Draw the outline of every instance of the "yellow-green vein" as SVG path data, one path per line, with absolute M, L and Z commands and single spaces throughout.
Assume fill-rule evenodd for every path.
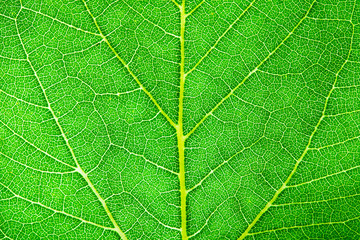
M 15 198 L 18 198 L 30 203 L 33 204 L 37 205 L 54 212 L 57 213 L 76 219 L 84 223 L 99 227 L 100 228 L 108 230 L 115 230 L 112 228 L 108 227 L 92 222 L 68 213 L 66 212 L 57 210 L 53 208 L 47 206 L 39 202 L 31 201 L 33 200 L 24 197 L 17 194 L 13 191 L 7 186 L 0 182 L 0 185 L 7 189 L 9 192 L 13 194 Z
M 278 50 L 302 23 L 310 11 L 315 2 L 316 1 L 313 1 L 309 9 L 306 13 L 305 15 L 298 23 L 289 33 L 280 43 L 280 44 L 276 46 L 274 50 L 269 53 L 265 58 L 265 59 L 260 62 L 252 71 L 248 73 L 240 83 L 234 88 L 211 110 L 196 124 L 194 128 L 189 131 L 190 132 L 186 134 L 185 138 L 187 138 L 205 121 L 208 117 L 212 115 L 215 110 L 226 100 L 248 79 L 256 72 L 258 71 L 259 67 L 260 67 Z
M 220 41 L 232 28 L 241 18 L 252 6 L 256 0 L 253 0 L 240 15 L 236 19 L 223 33 L 216 41 L 215 43 L 205 54 L 194 66 L 193 68 L 188 71 L 185 75 L 187 75 L 189 74 L 196 69 L 201 62 L 208 56 L 217 45 Z M 203 2 L 201 2 L 193 11 L 188 14 L 189 15 L 199 7 Z
M 119 55 L 115 49 L 110 43 L 106 37 L 103 33 L 100 27 L 97 22 L 96 18 L 94 17 L 87 4 L 85 0 L 82 0 L 84 4 L 87 11 L 91 17 L 100 35 L 116 57 L 123 65 L 134 79 L 140 87 L 151 100 L 155 105 L 161 113 L 174 128 L 176 128 L 176 125 L 167 114 L 161 107 L 152 95 L 142 84 L 137 77 L 132 71 L 128 65 Z
M 110 220 L 114 226 L 114 231 L 115 231 L 120 235 L 123 240 L 127 240 L 127 238 L 123 232 L 121 230 L 112 215 L 104 199 L 102 198 L 97 190 L 90 180 L 87 175 L 81 167 L 69 142 L 68 138 L 67 138 L 63 129 L 59 122 L 59 120 L 52 108 L 44 87 L 38 75 L 29 58 L 29 54 L 28 54 L 24 44 L 20 35 L 20 32 L 18 28 L 17 20 L 16 19 L 15 24 L 16 28 L 19 39 L 25 54 L 26 55 L 26 59 L 34 75 L 37 80 L 40 87 L 43 93 L 45 99 L 48 105 L 49 111 L 50 111 L 63 138 L 68 148 L 77 167 L 76 166 L 76 171 L 84 178 L 88 185 L 101 203 Z
M 181 230 L 182 240 L 188 240 L 187 229 L 187 211 L 186 200 L 187 194 L 185 182 L 185 138 L 183 132 L 183 104 L 184 96 L 185 74 L 184 70 L 185 64 L 185 25 L 186 21 L 185 4 L 185 0 L 182 0 L 182 3 L 180 7 L 180 19 L 181 17 L 180 26 L 180 40 L 181 52 L 180 75 L 180 88 L 179 99 L 178 120 L 178 124 L 176 129 L 177 131 L 178 151 L 179 155 L 179 178 L 180 184 L 181 206 Z
M 243 239 L 251 233 L 249 233 L 252 228 L 258 221 L 261 217 L 272 205 L 276 200 L 280 194 L 283 190 L 289 187 L 288 184 L 293 176 L 297 170 L 299 165 L 302 161 L 305 156 L 310 149 L 311 142 L 321 123 L 324 118 L 328 103 L 332 93 L 335 88 L 338 78 L 339 74 L 342 70 L 350 56 L 353 41 L 354 33 L 354 25 L 352 25 L 353 29 L 352 28 L 352 33 L 349 51 L 346 59 L 337 72 L 335 79 L 329 92 L 325 100 L 325 103 L 322 112 L 321 116 L 315 126 L 313 131 L 310 136 L 307 144 L 303 152 L 300 157 L 296 162 L 291 172 L 285 181 L 279 189 L 275 193 L 273 197 L 265 206 L 259 213 L 252 222 L 238 239 L 239 240 Z M 311 5 L 304 18 L 300 21 L 298 25 L 300 25 L 303 19 L 305 19 L 314 5 L 317 0 L 314 0 Z

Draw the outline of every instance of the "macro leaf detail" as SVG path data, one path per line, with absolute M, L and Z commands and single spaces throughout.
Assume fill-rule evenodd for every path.
M 235 239 L 359 239 L 360 231 L 360 76 L 360 0 L 355 0 L 233 0 L 229 1 L 209 0 L 73 0 L 0 0 L 0 239 Z

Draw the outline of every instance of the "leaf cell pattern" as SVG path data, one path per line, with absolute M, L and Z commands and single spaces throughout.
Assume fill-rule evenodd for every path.
M 227 1 L 211 0 L 104 0 L 0 0 L 0 239 L 257 239 L 359 239 L 360 235 L 360 137 L 360 0 L 231 0 Z

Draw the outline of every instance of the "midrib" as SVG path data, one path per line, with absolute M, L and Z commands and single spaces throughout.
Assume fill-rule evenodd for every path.
M 188 238 L 186 225 L 187 223 L 186 194 L 187 195 L 185 180 L 185 138 L 183 130 L 183 105 L 184 93 L 185 77 L 186 77 L 184 69 L 185 61 L 185 41 L 184 37 L 185 33 L 185 23 L 186 19 L 185 6 L 185 0 L 182 0 L 180 7 L 179 5 L 180 11 L 180 16 L 181 20 L 180 29 L 180 38 L 181 52 L 180 75 L 180 86 L 179 101 L 178 124 L 176 127 L 178 145 L 179 157 L 179 179 L 180 183 L 181 205 L 181 230 L 182 240 L 187 240 Z

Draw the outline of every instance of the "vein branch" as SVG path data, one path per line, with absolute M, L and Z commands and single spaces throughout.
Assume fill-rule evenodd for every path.
M 308 150 L 314 150 L 312 151 L 316 150 L 318 151 L 324 149 L 337 146 L 339 145 L 343 145 L 347 143 L 360 138 L 360 136 L 357 136 L 350 138 L 343 141 L 334 143 L 329 145 L 322 146 L 317 148 L 311 148 Z
M 100 36 L 100 34 L 94 33 L 80 28 L 67 23 L 53 17 L 41 12 L 28 8 L 24 6 L 23 6 L 20 8 L 27 10 L 36 14 L 38 14 L 57 22 L 64 25 L 68 27 L 76 30 L 79 31 L 89 34 L 97 36 Z
M 353 41 L 354 33 L 354 26 L 353 26 L 350 46 L 348 54 L 346 59 L 337 72 L 335 79 L 329 92 L 325 100 L 325 103 L 323 108 L 322 113 L 310 136 L 307 144 L 303 152 L 300 157 L 296 162 L 291 172 L 285 181 L 279 189 L 275 193 L 273 197 L 265 206 L 259 213 L 252 222 L 238 239 L 239 240 L 243 239 L 251 233 L 249 233 L 252 228 L 258 221 L 261 217 L 273 204 L 284 189 L 289 188 L 288 184 L 293 176 L 297 170 L 300 164 L 309 150 L 310 150 L 310 146 L 313 138 L 325 116 L 325 114 L 328 104 L 329 100 L 334 89 L 335 89 L 339 74 L 342 70 L 350 56 Z M 300 21 L 292 32 L 296 29 L 307 16 L 317 0 L 315 0 L 311 3 L 310 7 L 303 18 Z
M 139 12 L 131 6 L 125 1 L 122 0 L 122 2 L 126 5 L 132 10 L 143 18 L 144 20 L 145 21 L 151 24 L 156 27 L 162 31 L 166 34 L 176 38 L 178 38 L 180 37 L 172 33 L 168 32 L 163 28 L 157 24 L 151 21 L 146 18 L 145 18 L 143 14 Z
M 5 15 L 1 13 L 0 12 L 0 16 L 1 16 L 5 18 L 11 19 L 11 20 L 15 21 L 16 19 L 9 16 Z
M 196 69 L 201 62 L 207 57 L 218 44 L 220 41 L 233 27 L 241 18 L 252 6 L 255 2 L 257 0 L 253 0 L 239 16 L 224 32 L 216 41 L 215 44 L 211 47 L 210 48 L 200 60 L 195 64 L 193 68 L 189 70 L 186 74 L 187 75 L 189 74 Z M 204 1 L 203 1 L 194 9 L 187 15 L 189 15 L 199 7 Z
M 293 202 L 278 204 L 274 204 L 271 206 L 276 207 L 281 207 L 293 205 L 303 205 L 307 204 L 322 203 L 331 202 L 329 201 L 343 200 L 349 198 L 354 198 L 358 196 L 360 196 L 360 194 L 354 194 L 352 195 L 343 196 L 327 199 L 319 200 L 304 202 Z
M 193 234 L 190 236 L 189 237 L 189 238 L 193 238 L 194 237 L 198 234 L 207 226 L 209 221 L 211 218 L 218 210 L 228 199 L 226 199 L 217 206 L 216 207 L 209 215 L 206 219 L 204 225 L 200 227 L 198 231 L 197 231 Z
M 7 239 L 14 240 L 8 236 L 4 233 L 4 230 L 3 232 L 1 228 L 0 227 L 0 232 L 4 235 L 4 239 Z
M 304 182 L 294 185 L 288 185 L 287 188 L 294 188 L 305 185 L 310 184 L 314 182 L 315 182 L 329 178 L 340 174 L 345 174 L 353 170 L 360 168 L 360 166 L 356 166 L 354 167 L 337 172 L 324 176 L 315 179 L 309 180 L 311 181 Z
M 212 115 L 215 110 L 219 108 L 222 104 L 224 102 L 242 85 L 255 73 L 256 73 L 263 64 L 277 51 L 296 30 L 306 18 L 315 2 L 316 1 L 313 1 L 310 8 L 309 9 L 306 13 L 305 15 L 298 23 L 288 34 L 280 43 L 280 44 L 275 47 L 273 51 L 272 51 L 251 71 L 246 75 L 242 81 L 225 96 L 220 102 L 203 117 L 195 126 L 185 137 L 187 138 L 205 121 L 208 117 Z
M 24 167 L 32 170 L 35 171 L 43 173 L 52 174 L 71 174 L 76 172 L 76 170 L 64 172 L 52 171 L 43 170 L 32 167 L 25 164 L 16 160 L 9 156 L 1 152 L 0 151 L 0 156 L 3 156 L 8 159 Z
M 357 217 L 356 217 L 342 221 L 317 223 L 305 225 L 296 226 L 286 227 L 279 228 L 275 229 L 267 230 L 259 232 L 251 233 L 247 234 L 250 236 L 261 234 L 278 231 L 291 229 L 295 229 L 309 227 L 319 226 L 326 225 L 341 224 L 345 224 L 348 222 L 356 220 L 360 218 L 360 216 L 359 216 Z
M 175 1 L 177 0 L 170 0 L 179 8 L 181 8 L 181 5 L 180 4 Z
M 123 192 L 126 194 L 130 195 L 144 210 L 147 214 L 148 214 L 154 219 L 161 225 L 166 228 L 173 229 L 171 230 L 182 231 L 178 228 L 167 225 L 161 221 L 155 216 L 150 212 L 147 209 L 139 200 L 139 199 L 135 197 L 132 193 L 128 192 Z
M 119 55 L 115 49 L 111 44 L 103 33 L 99 25 L 98 24 L 96 19 L 91 12 L 85 0 L 82 0 L 84 4 L 87 11 L 91 17 L 95 25 L 98 30 L 100 35 L 114 54 L 115 54 L 116 58 L 120 61 L 137 83 L 140 87 L 151 100 L 155 105 L 161 113 L 174 128 L 178 127 L 177 126 L 171 119 L 167 114 L 161 107 L 156 100 L 152 95 L 143 85 L 132 71 L 129 66 Z
M 46 101 L 48 104 L 49 111 L 50 111 L 56 123 L 57 127 L 58 127 L 65 142 L 71 154 L 73 159 L 75 162 L 77 167 L 76 170 L 83 177 L 98 199 L 101 203 L 109 218 L 113 224 L 115 228 L 115 231 L 120 235 L 123 240 L 127 240 L 126 236 L 125 235 L 120 229 L 118 225 L 112 215 L 104 199 L 102 198 L 97 190 L 90 180 L 87 175 L 81 167 L 70 144 L 68 139 L 62 127 L 59 122 L 59 120 L 52 108 L 44 87 L 43 86 L 41 81 L 32 63 L 29 58 L 29 55 L 22 40 L 19 30 L 18 25 L 16 20 L 15 23 L 18 36 L 23 49 L 27 60 L 42 91 Z
M 135 153 L 129 150 L 123 146 L 118 145 L 113 143 L 110 144 L 112 145 L 119 148 L 124 150 L 131 155 L 138 156 L 136 157 L 141 157 L 142 159 L 158 168 L 159 168 L 168 172 L 177 176 L 180 174 L 178 173 L 173 171 L 154 162 L 148 159 L 143 155 L 141 154 Z
M 84 223 L 90 224 L 107 230 L 116 230 L 113 228 L 108 227 L 89 221 L 84 219 L 68 213 L 63 211 L 57 210 L 53 208 L 47 206 L 39 202 L 36 202 L 24 197 L 19 195 L 14 192 L 7 186 L 0 182 L 0 185 L 7 189 L 10 192 L 14 195 L 14 197 L 21 199 L 32 204 L 34 204 L 40 206 L 44 208 L 52 211 L 56 213 L 62 214 L 67 216 L 78 220 Z
M 204 0 L 202 1 L 193 9 L 187 14 L 186 13 L 186 17 L 191 16 L 189 15 L 193 14 L 193 12 L 194 12 L 206 1 Z
M 67 163 L 62 161 L 48 153 L 42 149 L 38 147 L 34 144 L 32 143 L 28 140 L 19 134 L 17 133 L 12 129 L 5 123 L 1 120 L 0 121 L 1 125 L 2 124 L 10 131 L 16 136 L 23 140 L 25 142 L 33 147 L 38 151 L 53 159 L 58 162 L 71 168 L 75 169 L 77 168 Z
M 196 184 L 191 188 L 187 190 L 187 194 L 188 193 L 192 191 L 198 187 L 202 185 L 202 184 L 206 179 L 212 175 L 220 168 L 226 164 L 238 155 L 248 149 L 249 149 L 257 143 L 262 139 L 263 139 L 263 136 L 250 145 L 246 147 L 245 147 L 231 156 L 231 157 L 221 163 L 216 167 L 213 169 L 203 178 Z
M 48 109 L 48 107 L 47 106 L 43 106 L 30 102 L 27 101 L 17 97 L 6 92 L 1 89 L 0 88 L 0 93 L 2 93 L 7 96 L 15 99 L 18 101 L 25 103 L 29 105 L 34 106 L 40 108 Z

